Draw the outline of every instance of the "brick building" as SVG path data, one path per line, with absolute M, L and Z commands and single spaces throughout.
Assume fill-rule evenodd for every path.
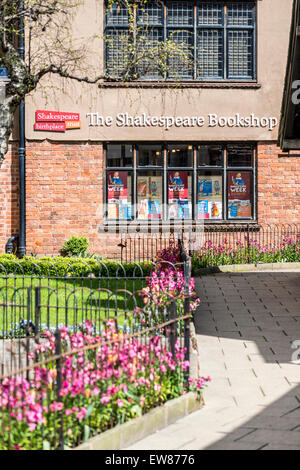
M 127 57 L 119 41 L 130 38 L 127 9 L 113 5 L 107 9 L 103 0 L 89 0 L 89 8 L 80 7 L 76 20 L 83 38 L 94 37 L 92 45 L 95 63 L 107 77 L 97 86 L 57 79 L 45 80 L 36 92 L 26 99 L 26 229 L 27 253 L 58 254 L 63 242 L 72 235 L 85 235 L 89 238 L 92 251 L 111 256 L 118 253 L 119 238 L 114 233 L 129 226 L 146 233 L 149 225 L 168 231 L 169 227 L 205 225 L 216 227 L 250 225 L 258 229 L 268 224 L 300 224 L 300 160 L 287 150 L 283 152 L 277 145 L 288 52 L 293 5 L 293 0 L 229 1 L 152 1 L 135 14 L 136 27 L 143 26 L 148 41 L 154 46 L 168 40 L 180 41 L 188 55 L 188 62 L 174 54 L 168 58 L 168 68 L 162 72 L 141 62 L 137 80 L 120 81 L 121 68 L 126 66 Z M 12 139 L 10 150 L 0 170 L 0 248 L 3 252 L 8 238 L 18 232 L 18 132 Z

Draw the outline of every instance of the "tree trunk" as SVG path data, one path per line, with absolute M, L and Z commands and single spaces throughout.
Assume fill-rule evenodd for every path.
M 0 167 L 1 167 L 8 149 L 9 139 L 13 128 L 14 118 L 15 106 L 13 106 L 11 98 L 5 98 L 0 104 Z M 1 93 L 1 87 L 0 90 Z

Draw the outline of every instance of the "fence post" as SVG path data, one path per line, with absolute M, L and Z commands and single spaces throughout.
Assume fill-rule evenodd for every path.
M 176 324 L 175 320 L 177 315 L 177 300 L 172 300 L 170 307 L 170 320 L 173 320 L 173 323 L 171 323 L 170 328 L 170 347 L 172 355 L 173 360 L 176 361 L 175 349 L 176 337 Z
M 247 241 L 248 257 L 248 263 L 249 265 L 251 261 L 250 250 L 250 227 L 248 223 L 247 226 Z
M 41 287 L 39 286 L 37 287 L 35 287 L 35 315 L 34 320 L 35 334 L 35 338 L 36 342 L 39 342 L 38 338 L 39 328 L 40 319 L 41 303 Z
M 191 262 L 190 258 L 185 255 L 184 265 L 185 287 L 184 313 L 184 317 L 185 316 L 190 314 L 190 290 L 191 268 Z M 185 361 L 190 362 L 190 316 L 184 320 L 184 337 L 185 357 Z M 190 367 L 187 368 L 186 375 L 186 381 L 187 383 L 189 378 L 190 372 Z
M 62 351 L 61 342 L 61 333 L 58 328 L 55 332 L 55 355 L 57 356 L 56 363 L 56 369 L 57 373 L 56 380 L 56 390 L 57 402 L 61 401 L 60 392 L 62 385 L 62 372 L 61 355 Z M 60 416 L 59 433 L 59 441 L 58 450 L 64 450 L 64 439 L 63 418 L 63 410 L 59 412 Z
M 29 327 L 31 319 L 31 294 L 32 290 L 30 286 L 27 289 L 27 319 L 26 338 L 26 366 L 28 369 L 29 363 L 30 341 L 30 329 Z M 29 370 L 27 370 L 26 374 L 26 378 L 29 382 Z

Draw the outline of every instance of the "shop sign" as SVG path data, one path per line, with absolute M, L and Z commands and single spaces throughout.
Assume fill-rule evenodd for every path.
M 37 110 L 35 114 L 36 120 L 34 126 L 34 130 L 37 131 L 63 132 L 67 130 L 77 129 L 81 128 L 80 114 L 76 113 L 63 112 L 49 111 Z
M 59 122 L 72 121 L 76 121 L 76 122 L 80 121 L 80 115 L 77 113 L 69 113 L 59 112 L 45 111 L 37 110 L 36 113 L 36 122 Z
M 253 113 L 247 116 L 243 116 L 238 113 L 232 116 L 221 116 L 211 113 L 206 116 L 152 116 L 145 113 L 138 115 L 131 115 L 127 112 L 118 114 L 114 117 L 110 116 L 104 116 L 97 112 L 86 113 L 90 127 L 110 127 L 114 125 L 121 128 L 124 127 L 141 128 L 148 127 L 159 127 L 168 130 L 172 128 L 181 128 L 202 127 L 207 126 L 213 128 L 219 127 L 222 128 L 264 128 L 272 132 L 278 124 L 278 119 L 275 117 L 258 117 Z
M 44 131 L 61 132 L 65 132 L 66 130 L 66 125 L 63 121 L 62 123 L 58 122 L 39 122 L 34 124 L 34 130 L 37 131 Z

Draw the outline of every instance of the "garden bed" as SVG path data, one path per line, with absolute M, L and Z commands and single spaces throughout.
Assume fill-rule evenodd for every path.
M 244 264 L 222 265 L 214 267 L 209 267 L 196 269 L 193 273 L 194 276 L 198 276 L 208 274 L 225 273 L 254 272 L 275 271 L 279 271 L 300 270 L 300 262 L 291 262 L 281 263 L 270 263 L 248 264 Z
M 171 400 L 165 404 L 150 411 L 146 415 L 134 419 L 127 423 L 117 426 L 113 429 L 105 432 L 93 438 L 83 444 L 72 450 L 118 450 L 123 449 L 164 428 L 182 418 L 202 408 L 204 402 L 201 394 L 193 392 L 189 392 L 181 397 Z

